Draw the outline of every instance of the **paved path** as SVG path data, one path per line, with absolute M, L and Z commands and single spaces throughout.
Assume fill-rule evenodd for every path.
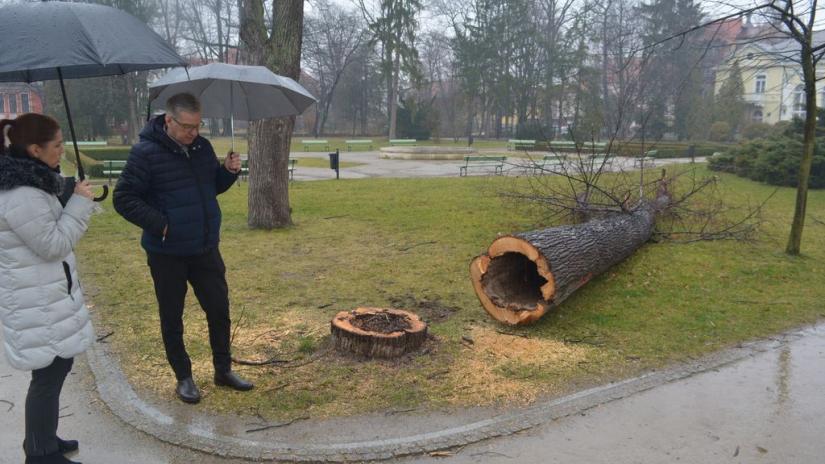
M 238 431 L 248 425 L 243 418 L 210 418 L 195 407 L 138 399 L 150 408 L 136 422 L 126 414 L 126 419 L 163 437 L 163 428 L 175 429 L 182 446 L 171 446 L 122 422 L 111 413 L 101 397 L 113 398 L 106 383 L 99 394 L 87 364 L 81 357 L 64 390 L 61 429 L 62 436 L 81 439 L 82 449 L 76 457 L 86 463 L 186 463 L 213 464 L 246 462 L 241 459 L 223 459 L 187 449 L 208 443 L 215 447 L 210 453 L 233 453 L 232 445 L 250 454 L 289 443 L 295 459 L 316 455 L 331 443 L 337 443 L 340 451 L 355 459 L 366 457 L 384 445 L 396 443 L 399 452 L 411 452 L 416 445 L 432 451 L 445 430 L 474 441 L 473 433 L 488 426 L 519 429 L 523 432 L 454 448 L 438 459 L 427 454 L 397 459 L 401 463 L 453 463 L 577 463 L 718 463 L 722 462 L 820 464 L 825 453 L 825 394 L 825 326 L 818 326 L 728 351 L 695 363 L 589 391 L 515 412 L 517 423 L 513 427 L 512 412 L 474 410 L 424 416 L 399 415 L 365 417 L 280 429 L 272 434 L 238 440 Z M 21 438 L 23 403 L 29 374 L 12 370 L 2 358 L 0 362 L 0 452 L 0 463 L 22 463 Z M 111 366 L 100 364 L 101 345 L 97 346 L 90 357 L 97 369 L 109 370 Z M 122 399 L 113 408 L 134 408 L 134 399 Z
M 380 158 L 379 152 L 340 152 L 340 160 L 361 163 L 363 165 L 340 169 L 340 177 L 344 179 L 356 179 L 374 177 L 459 177 L 459 166 L 463 165 L 464 161 L 412 160 L 393 160 Z M 312 168 L 302 167 L 299 162 L 296 166 L 294 173 L 294 180 L 312 180 L 335 179 L 335 171 L 325 168 Z M 526 167 L 531 163 L 528 158 L 510 156 L 507 161 L 505 171 L 507 175 L 521 175 L 533 171 Z M 633 158 L 615 157 L 610 169 L 614 170 L 623 169 L 633 169 Z M 293 153 L 293 157 L 308 157 L 328 159 L 328 155 L 324 153 L 310 152 Z M 655 161 L 657 166 L 673 163 L 687 163 L 691 161 L 688 157 Z M 488 152 L 503 153 L 502 149 L 487 149 L 479 151 L 481 155 Z M 484 171 L 476 170 L 470 170 L 470 176 L 485 175 Z M 541 152 L 532 153 L 534 158 L 539 160 L 546 154 Z M 695 161 L 702 162 L 705 158 L 697 157 Z

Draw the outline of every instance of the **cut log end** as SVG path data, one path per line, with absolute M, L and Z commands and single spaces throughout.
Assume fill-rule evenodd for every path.
M 370 358 L 394 358 L 417 349 L 425 342 L 427 333 L 427 325 L 417 314 L 397 309 L 367 308 L 360 307 L 352 311 L 339 312 L 332 320 L 331 325 L 332 340 L 338 350 Z
M 470 265 L 471 276 L 475 291 L 484 308 L 494 319 L 508 324 L 517 325 L 531 323 L 543 316 L 549 308 L 555 292 L 555 282 L 547 261 L 535 247 L 528 242 L 513 236 L 506 236 L 498 239 L 489 247 L 488 254 L 477 257 Z

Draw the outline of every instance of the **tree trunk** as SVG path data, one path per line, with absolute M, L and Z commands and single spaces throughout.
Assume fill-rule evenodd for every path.
M 249 144 L 249 208 L 248 225 L 252 228 L 272 229 L 291 225 L 288 191 L 288 175 L 287 168 L 291 138 L 295 122 L 295 117 L 262 120 L 251 123 L 248 136 Z M 240 35 L 251 63 L 264 65 L 277 74 L 284 75 L 298 81 L 300 74 L 300 65 L 303 25 L 303 0 L 287 0 L 274 2 L 274 23 L 270 37 L 264 19 L 264 8 L 261 0 L 241 0 L 241 20 Z
M 804 127 L 803 156 L 800 165 L 795 208 L 793 220 L 786 252 L 791 255 L 799 255 L 801 250 L 801 241 L 806 212 L 808 186 L 814 152 L 816 123 L 816 93 L 815 85 L 816 79 L 812 53 L 809 46 L 803 45 L 802 59 L 806 101 L 806 115 Z
M 137 108 L 137 96 L 135 80 L 133 73 L 127 73 L 124 80 L 128 101 L 127 127 L 128 133 L 128 144 L 133 144 L 137 142 L 139 132 L 141 128 L 140 119 Z
M 248 227 L 269 229 L 277 227 L 285 227 L 291 225 L 290 209 L 288 200 L 288 155 L 295 118 L 290 117 L 249 122 L 249 181 L 248 204 L 249 208 Z M 271 202 L 273 198 L 285 199 L 276 203 Z M 287 156 L 277 156 L 284 152 Z
M 486 253 L 474 259 L 470 266 L 471 279 L 477 295 L 486 311 L 496 320 L 511 325 L 521 325 L 535 322 L 549 310 L 559 305 L 575 291 L 593 278 L 630 256 L 652 236 L 657 208 L 647 204 L 630 214 L 618 214 L 580 224 L 563 226 L 505 236 L 495 239 Z
M 467 131 L 468 146 L 472 146 L 474 142 L 473 129 L 474 131 L 473 122 L 475 115 L 475 107 L 474 103 L 475 97 L 471 94 L 468 99 L 468 107 L 467 124 L 466 133 Z
M 397 123 L 398 100 L 400 65 L 400 54 L 396 53 L 395 60 L 393 64 L 392 77 L 392 86 L 390 99 L 391 107 L 390 105 L 389 139 L 396 139 Z
M 394 358 L 417 349 L 427 340 L 427 324 L 416 314 L 402 310 L 379 308 L 367 308 L 359 307 L 352 311 L 339 312 L 331 322 L 331 333 L 334 346 L 340 351 L 352 353 L 369 358 Z

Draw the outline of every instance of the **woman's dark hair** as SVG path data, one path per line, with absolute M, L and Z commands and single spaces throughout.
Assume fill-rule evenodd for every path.
M 32 144 L 44 146 L 49 142 L 55 139 L 60 128 L 59 124 L 53 117 L 35 113 L 27 113 L 17 117 L 16 119 L 6 119 L 0 120 L 0 151 L 4 151 L 6 146 L 6 137 L 8 137 L 9 143 L 24 148 Z

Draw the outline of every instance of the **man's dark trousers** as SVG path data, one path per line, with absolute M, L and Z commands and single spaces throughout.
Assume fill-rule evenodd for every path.
M 168 360 L 178 380 L 182 380 L 192 376 L 191 362 L 184 345 L 183 336 L 184 328 L 182 318 L 187 287 L 187 281 L 191 284 L 195 294 L 207 318 L 214 367 L 216 372 L 228 372 L 231 368 L 228 288 L 225 276 L 225 266 L 219 251 L 215 248 L 201 255 L 189 256 L 176 256 L 147 252 L 149 265 L 159 306 L 162 336 Z

